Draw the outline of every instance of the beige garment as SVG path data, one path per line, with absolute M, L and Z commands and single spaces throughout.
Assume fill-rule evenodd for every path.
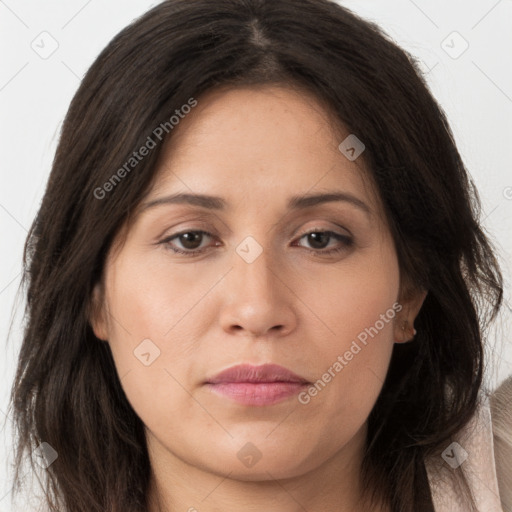
M 498 486 L 495 461 L 490 403 L 489 398 L 483 393 L 480 393 L 480 404 L 475 415 L 469 424 L 454 438 L 452 443 L 447 446 L 442 455 L 426 460 L 427 473 L 431 488 L 435 512 L 467 512 L 467 507 L 462 503 L 461 494 L 454 487 L 449 474 L 455 467 L 462 465 L 467 475 L 479 512 L 505 512 L 501 505 Z

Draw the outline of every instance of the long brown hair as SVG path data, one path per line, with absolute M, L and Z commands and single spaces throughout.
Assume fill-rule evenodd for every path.
M 154 148 L 118 180 L 113 178 L 162 123 L 192 99 L 217 86 L 248 84 L 293 84 L 307 89 L 326 105 L 338 121 L 365 142 L 364 159 L 382 199 L 395 242 L 403 281 L 429 291 L 416 322 L 418 333 L 413 343 L 395 346 L 387 378 L 368 420 L 367 448 L 361 477 L 369 494 L 383 497 L 394 511 L 428 511 L 429 495 L 423 460 L 450 444 L 450 437 L 466 425 L 476 409 L 483 371 L 483 330 L 497 314 L 502 302 L 502 276 L 491 245 L 480 224 L 480 200 L 458 151 L 445 114 L 430 93 L 417 61 L 393 42 L 378 26 L 330 0 L 166 0 L 132 23 L 112 40 L 89 69 L 68 109 L 43 201 L 25 243 L 23 285 L 27 293 L 26 325 L 11 397 L 16 437 L 16 482 L 21 490 L 20 471 L 26 453 L 34 471 L 38 471 L 32 450 L 45 442 L 59 455 L 43 473 L 47 510 L 63 512 L 144 512 L 151 471 L 142 423 L 125 396 L 108 344 L 97 340 L 89 323 L 91 291 L 101 277 L 106 255 L 114 239 L 152 183 L 162 142 L 174 134 L 170 125 Z M 462 466 L 452 474 L 465 481 Z

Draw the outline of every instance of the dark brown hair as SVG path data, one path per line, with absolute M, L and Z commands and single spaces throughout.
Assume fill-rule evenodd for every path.
M 426 457 L 443 450 L 474 413 L 482 383 L 484 328 L 496 317 L 502 302 L 502 276 L 490 242 L 481 226 L 479 197 L 458 152 L 446 116 L 429 91 L 416 59 L 397 46 L 379 27 L 329 0 L 169 0 L 162 2 L 117 35 L 93 63 L 73 99 L 66 116 L 45 194 L 25 245 L 23 282 L 27 295 L 26 325 L 11 397 L 16 431 L 16 481 L 26 452 L 35 472 L 32 450 L 44 441 L 56 450 L 59 457 L 43 472 L 47 509 L 62 512 L 121 512 L 146 510 L 150 468 L 142 422 L 131 407 L 120 383 L 108 345 L 96 339 L 89 323 L 91 291 L 99 279 L 111 244 L 154 180 L 161 142 L 114 186 L 103 186 L 177 109 L 215 87 L 263 84 L 279 84 L 302 87 L 328 106 L 337 120 L 365 143 L 364 161 L 383 201 L 396 246 L 404 293 L 413 286 L 429 292 L 416 321 L 418 333 L 413 343 L 395 345 L 387 378 L 368 420 L 367 448 L 361 476 L 369 495 L 382 497 L 396 511 L 429 511 L 429 493 L 424 464 Z M 462 466 L 452 474 L 465 481 Z

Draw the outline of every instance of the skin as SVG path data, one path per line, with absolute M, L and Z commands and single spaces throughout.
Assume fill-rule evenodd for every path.
M 359 473 L 364 447 L 368 417 L 382 388 L 394 343 L 411 340 L 414 320 L 427 293 L 418 291 L 406 299 L 400 295 L 400 273 L 395 246 L 378 196 L 360 157 L 351 163 L 337 147 L 350 132 L 337 130 L 324 107 L 310 94 L 279 86 L 210 90 L 178 125 L 162 151 L 156 179 L 119 245 L 109 252 L 102 281 L 93 292 L 97 309 L 90 321 L 97 337 L 109 342 L 125 394 L 145 426 L 152 471 L 149 512 L 172 511 L 208 512 L 229 510 L 282 512 L 340 510 L 361 511 Z M 397 302 L 403 307 L 307 405 L 299 402 L 296 395 L 268 407 L 244 406 L 209 391 L 202 383 L 222 370 L 239 363 L 278 363 L 315 383 L 365 329 L 370 327 Z M 287 210 L 288 197 L 339 190 L 353 195 L 369 206 L 370 214 L 348 202 L 327 202 L 299 210 Z M 223 197 L 228 206 L 222 211 L 188 204 L 162 204 L 144 209 L 149 202 L 179 192 L 208 194 Z M 133 355 L 138 345 L 148 337 L 161 353 L 148 367 Z M 250 264 L 235 250 L 247 236 L 253 237 L 263 252 Z M 251 468 L 244 465 L 236 454 L 250 441 L 262 456 Z M 316 241 L 304 233 L 330 231 L 353 238 L 351 247 L 331 236 Z M 191 242 L 183 237 L 167 241 L 173 234 L 202 229 L 210 234 Z M 183 250 L 206 249 L 195 256 L 172 253 L 170 246 Z M 326 255 L 321 253 L 337 247 L 341 252 Z

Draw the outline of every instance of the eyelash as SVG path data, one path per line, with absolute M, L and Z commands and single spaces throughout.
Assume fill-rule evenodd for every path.
M 353 246 L 354 241 L 351 237 L 328 230 L 314 229 L 302 234 L 299 238 L 299 240 L 310 234 L 315 233 L 328 234 L 332 238 L 338 239 L 344 246 L 327 250 L 315 249 L 310 249 L 303 247 L 305 249 L 309 252 L 318 255 L 330 255 L 339 253 Z M 214 236 L 204 230 L 186 230 L 166 238 L 159 243 L 175 253 L 191 256 L 199 255 L 209 248 L 207 247 L 202 249 L 188 250 L 182 250 L 171 246 L 170 243 L 173 239 L 180 237 L 182 235 L 191 233 L 205 235 L 212 237 Z

